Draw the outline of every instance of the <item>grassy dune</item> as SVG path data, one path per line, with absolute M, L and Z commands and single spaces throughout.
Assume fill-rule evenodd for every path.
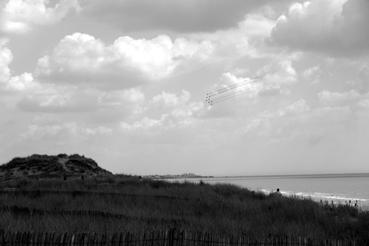
M 277 195 L 266 195 L 231 185 L 216 185 L 185 183 L 170 183 L 162 181 L 115 175 L 110 177 L 91 178 L 87 180 L 28 180 L 24 179 L 3 184 L 0 190 L 0 230 L 11 231 L 60 232 L 87 232 L 110 233 L 123 231 L 138 232 L 174 228 L 195 231 L 205 231 L 227 235 L 236 235 L 245 234 L 257 237 L 271 235 L 296 235 L 317 238 L 360 238 L 369 241 L 368 233 L 369 229 L 369 213 L 359 211 L 354 207 L 323 205 L 306 199 L 290 198 Z

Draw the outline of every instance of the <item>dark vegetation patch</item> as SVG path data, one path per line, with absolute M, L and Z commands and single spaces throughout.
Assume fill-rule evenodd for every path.
M 65 154 L 53 155 L 43 155 L 35 154 L 27 157 L 17 157 L 5 164 L 0 166 L 0 181 L 13 180 L 19 178 L 35 178 L 56 177 L 87 176 L 85 177 L 100 175 L 112 175 L 109 171 L 102 169 L 93 159 L 85 157 L 86 156 L 76 154 L 70 155 Z

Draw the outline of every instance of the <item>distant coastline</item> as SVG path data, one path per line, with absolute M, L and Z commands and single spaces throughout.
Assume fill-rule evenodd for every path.
M 320 178 L 336 178 L 357 177 L 369 177 L 369 173 L 325 173 L 321 174 L 276 174 L 256 175 L 236 175 L 216 176 L 200 176 L 204 178 L 210 177 L 208 178 L 269 178 Z
M 149 175 L 145 176 L 146 178 L 157 179 L 183 179 L 200 178 L 218 178 L 214 176 L 205 176 L 199 175 L 192 173 L 185 173 L 183 174 L 179 174 L 171 175 L 173 174 L 159 175 Z
M 147 178 L 158 179 L 198 179 L 202 178 L 221 179 L 254 178 L 277 178 L 275 179 L 282 178 L 310 178 L 308 179 L 315 178 L 338 178 L 361 177 L 369 177 L 369 173 L 334 173 L 312 174 L 277 174 L 255 175 L 230 175 L 220 176 L 204 175 L 200 175 L 192 173 L 186 173 L 182 174 L 176 174 L 154 175 L 149 175 L 143 176 Z

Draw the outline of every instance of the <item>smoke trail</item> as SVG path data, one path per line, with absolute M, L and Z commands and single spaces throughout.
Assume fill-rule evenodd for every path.
M 255 78 L 248 81 L 246 81 L 242 83 L 234 83 L 230 85 L 222 85 L 217 88 L 210 90 L 207 91 L 205 97 L 205 102 L 211 106 L 218 103 L 229 100 L 235 99 L 235 98 L 244 94 L 247 92 L 252 94 L 256 94 L 260 91 L 262 86 L 259 84 L 253 83 L 259 78 Z

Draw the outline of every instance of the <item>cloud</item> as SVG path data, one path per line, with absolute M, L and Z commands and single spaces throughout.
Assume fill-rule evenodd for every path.
M 14 33 L 25 33 L 31 30 L 35 26 L 49 25 L 58 22 L 67 16 L 68 13 L 73 10 L 78 11 L 80 7 L 77 0 L 61 0 L 57 2 L 54 6 L 51 7 L 50 0 L 9 0 L 5 5 L 1 11 L 0 25 L 0 29 L 5 32 Z
M 135 88 L 130 89 L 114 91 L 103 92 L 99 95 L 98 100 L 100 105 L 107 106 L 124 106 L 124 104 L 140 104 L 144 102 L 145 101 L 145 97 L 144 93 L 140 90 Z
M 0 91 L 21 91 L 32 87 L 36 87 L 38 85 L 34 81 L 32 74 L 28 73 L 24 73 L 20 75 L 16 76 L 12 76 L 12 72 L 9 66 L 13 60 L 13 55 L 10 49 L 6 47 L 7 41 L 0 39 Z
M 367 23 L 369 22 L 369 2 L 366 0 L 338 0 L 334 1 L 328 0 L 312 0 L 301 3 L 295 3 L 291 5 L 287 13 L 279 17 L 278 21 L 272 32 L 272 41 L 278 44 L 297 49 L 316 51 L 333 55 L 358 55 L 363 51 L 367 52 L 369 48 L 369 44 L 367 41 L 369 37 L 369 31 Z
M 204 105 L 202 102 L 190 101 L 191 95 L 188 91 L 183 91 L 179 94 L 169 93 L 164 91 L 152 97 L 152 99 L 146 102 L 144 106 L 145 110 L 138 114 L 128 122 L 123 120 L 120 124 L 122 130 L 125 131 L 134 132 L 139 131 L 136 133 L 143 134 L 139 130 L 153 131 L 158 132 L 164 131 L 175 128 L 175 129 L 185 127 L 191 125 L 195 119 L 199 119 L 204 110 Z
M 35 89 L 19 92 L 17 106 L 22 112 L 31 112 L 40 115 L 48 114 L 58 121 L 62 118 L 76 121 L 75 114 L 84 119 L 81 123 L 111 125 L 119 124 L 121 130 L 130 131 L 134 132 L 139 129 L 163 131 L 180 127 L 184 127 L 191 124 L 195 118 L 199 118 L 205 106 L 200 102 L 190 100 L 192 95 L 189 92 L 184 90 L 177 94 L 163 91 L 153 96 L 149 99 L 140 89 L 134 88 L 122 90 L 116 90 L 102 91 L 95 89 L 82 88 L 76 86 L 68 85 L 41 84 Z M 55 130 L 61 130 L 59 127 L 51 128 Z
M 216 61 L 224 62 L 228 59 L 236 59 L 241 57 L 260 58 L 269 55 L 267 46 L 265 39 L 269 37 L 272 29 L 275 25 L 276 21 L 267 17 L 262 14 L 258 14 L 252 13 L 253 14 L 248 14 L 235 26 L 225 30 L 218 30 L 214 32 L 206 33 L 196 33 L 187 35 L 199 40 L 206 40 L 212 43 L 214 47 L 214 51 L 211 57 Z
M 319 91 L 318 96 L 319 101 L 324 107 L 331 108 L 349 108 L 353 112 L 359 113 L 360 111 L 364 113 L 367 111 L 369 104 L 369 93 L 363 93 L 361 94 L 355 90 L 346 91 L 340 92 L 336 92 L 324 90 L 320 92 Z
M 154 2 L 149 0 L 108 0 L 103 2 L 98 0 L 85 1 L 84 14 L 90 17 L 117 27 L 125 31 L 150 30 L 154 30 L 182 32 L 209 32 L 232 27 L 242 20 L 246 14 L 257 8 L 267 3 L 273 5 L 273 1 L 263 0 L 258 1 L 242 0 L 234 0 L 231 5 L 227 0 L 188 0 L 184 1 L 180 0 L 158 0 Z M 289 1 L 282 0 L 278 4 L 282 5 Z
M 109 123 L 116 122 L 131 118 L 141 114 L 145 111 L 146 107 L 146 96 L 140 89 L 134 88 L 129 89 L 121 90 L 114 90 L 99 92 L 97 96 L 98 106 L 97 111 L 91 119 L 93 121 L 104 123 Z
M 157 81 L 165 78 L 171 75 L 177 67 L 186 62 L 193 60 L 201 61 L 206 59 L 212 51 L 212 46 L 210 42 L 200 42 L 192 41 L 182 38 L 178 38 L 174 40 L 165 35 L 158 36 L 152 39 L 134 39 L 128 36 L 120 37 L 114 41 L 112 45 L 106 45 L 100 40 L 90 35 L 81 33 L 74 33 L 63 38 L 57 45 L 51 54 L 43 57 L 39 59 L 36 71 L 37 78 L 44 81 L 55 82 L 86 83 L 94 82 L 98 84 L 108 86 L 114 84 L 120 87 L 131 87 L 149 81 Z
M 353 113 L 351 109 L 343 105 L 335 107 L 331 107 L 326 105 L 321 105 L 313 106 L 305 99 L 301 98 L 296 101 L 290 102 L 280 107 L 274 111 L 266 111 L 253 116 L 243 129 L 243 132 L 249 136 L 256 136 L 259 138 L 265 138 L 268 144 L 275 143 L 287 145 L 290 143 L 294 144 L 299 143 L 299 145 L 309 147 L 321 143 L 328 143 L 338 136 L 335 134 L 347 131 L 355 131 L 355 127 L 351 124 L 357 120 L 357 117 L 353 117 Z
M 367 110 L 368 108 L 369 110 L 369 99 L 362 99 L 364 100 L 360 100 L 357 104 L 357 106 L 363 108 Z
M 145 100 L 145 96 L 140 90 L 136 89 L 117 90 L 101 91 L 96 89 L 85 87 L 81 87 L 70 85 L 61 85 L 49 83 L 39 83 L 36 81 L 28 81 L 35 85 L 25 87 L 24 80 L 32 78 L 28 73 L 24 75 L 12 77 L 10 81 L 14 82 L 13 87 L 18 94 L 16 94 L 19 99 L 17 103 L 17 107 L 24 112 L 43 113 L 54 114 L 52 115 L 76 113 L 82 114 L 86 113 L 91 114 L 96 114 L 105 117 L 110 113 L 113 115 L 120 116 L 120 119 L 128 115 L 131 115 L 142 111 L 141 106 Z M 26 77 L 26 79 L 21 78 Z
M 81 90 L 75 87 L 68 87 L 48 85 L 47 86 L 43 85 L 36 90 L 29 91 L 25 93 L 21 100 L 19 101 L 17 106 L 22 110 L 28 112 L 32 112 L 51 113 L 55 114 L 60 113 L 71 113 L 92 112 L 97 110 L 97 97 L 95 93 L 88 90 Z
M 279 141 L 282 139 L 290 138 L 292 136 L 296 134 L 296 126 L 294 125 L 295 132 L 288 131 L 291 129 L 291 125 L 298 123 L 300 124 L 306 121 L 311 113 L 311 107 L 305 99 L 301 98 L 296 101 L 290 102 L 277 108 L 273 111 L 267 110 L 269 111 L 259 112 L 257 115 L 253 115 L 249 121 L 247 122 L 246 126 L 241 128 L 243 133 L 248 135 L 252 134 L 256 135 L 260 137 L 266 137 L 270 139 L 267 141 Z M 297 126 L 297 131 L 301 133 L 299 128 Z
M 33 123 L 28 126 L 26 131 L 21 134 L 21 138 L 28 140 L 32 139 L 33 141 L 38 140 L 42 141 L 56 139 L 61 142 L 62 138 L 69 137 L 77 139 L 83 137 L 83 138 L 111 136 L 113 132 L 113 129 L 103 126 L 90 126 L 82 124 L 78 124 L 75 122 L 59 123 L 51 123 L 37 124 Z
M 310 111 L 311 108 L 310 107 L 306 101 L 305 99 L 300 99 L 296 101 L 282 109 L 278 111 L 278 115 L 281 116 L 291 115 L 300 114 Z
M 33 88 L 37 88 L 40 86 L 38 82 L 35 81 L 32 74 L 30 73 L 23 73 L 23 74 L 15 76 L 12 76 L 8 81 L 7 86 L 6 84 L 6 89 L 16 91 L 22 91 L 27 90 Z
M 293 61 L 290 59 L 285 59 L 281 58 L 276 61 L 270 63 L 258 70 L 258 76 L 262 77 L 262 78 L 266 83 L 278 85 L 286 84 L 290 84 L 296 82 L 297 80 L 297 73 L 295 69 L 292 64 Z
M 354 101 L 358 100 L 361 97 L 359 93 L 353 90 L 348 91 L 344 92 L 333 92 L 325 90 L 318 93 L 318 97 L 321 103 L 325 105 L 342 106 L 348 105 Z
M 32 116 L 19 135 L 22 139 L 35 140 L 46 140 L 57 139 L 61 143 L 69 140 L 62 140 L 63 136 L 73 139 L 87 138 L 98 136 L 108 136 L 117 134 L 121 136 L 128 135 L 134 138 L 145 138 L 145 136 L 156 136 L 170 132 L 174 133 L 178 130 L 191 128 L 200 117 L 204 109 L 203 103 L 191 100 L 191 95 L 187 90 L 179 93 L 162 92 L 154 95 L 149 99 L 140 89 L 130 89 L 119 91 L 112 91 L 82 90 L 70 86 L 66 87 L 51 85 L 47 88 L 44 84 L 38 91 L 27 91 L 17 105 L 22 112 L 33 112 Z
M 6 41 L 0 39 L 0 83 L 4 83 L 8 81 L 10 77 L 11 73 L 9 66 L 13 59 L 13 56 L 11 51 L 9 48 L 5 47 L 6 43 Z
M 157 95 L 152 98 L 152 103 L 154 104 L 161 105 L 167 107 L 174 107 L 178 105 L 183 104 L 189 101 L 190 97 L 190 93 L 187 91 L 182 91 L 181 95 L 177 96 L 176 94 L 170 93 L 163 91 L 163 92 Z

